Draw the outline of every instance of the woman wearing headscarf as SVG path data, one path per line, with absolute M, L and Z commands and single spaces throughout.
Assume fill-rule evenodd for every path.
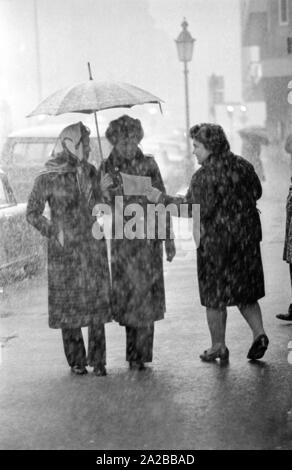
M 123 185 L 122 174 L 129 176 L 145 176 L 150 178 L 153 185 L 165 191 L 164 184 L 157 164 L 152 156 L 144 155 L 138 145 L 142 139 L 144 135 L 140 120 L 124 115 L 110 123 L 105 135 L 114 148 L 105 163 L 106 176 L 111 178 L 114 188 L 109 190 L 110 202 L 113 208 L 113 216 L 115 216 L 115 201 L 118 196 L 122 197 L 122 206 L 120 211 L 123 236 L 120 238 L 113 236 L 111 246 L 112 300 L 113 315 L 116 321 L 126 328 L 126 358 L 131 369 L 141 370 L 145 369 L 145 363 L 152 362 L 154 330 L 154 322 L 164 318 L 165 308 L 165 296 L 163 272 L 163 244 L 164 242 L 168 261 L 172 261 L 175 254 L 174 242 L 170 237 L 170 218 L 167 223 L 166 239 L 164 240 L 158 238 L 148 239 L 144 231 L 144 237 L 129 239 L 125 234 L 125 227 L 132 217 L 125 214 L 126 208 L 133 204 L 137 204 L 143 209 L 144 219 L 143 231 L 147 226 L 147 198 L 143 195 L 127 195 Z M 116 225 L 115 217 L 113 217 L 113 229 Z
M 110 280 L 105 239 L 97 240 L 93 237 L 92 227 L 96 220 L 92 215 L 93 206 L 102 198 L 103 181 L 98 180 L 96 168 L 87 162 L 90 151 L 90 132 L 81 121 L 67 127 L 62 131 L 57 141 L 52 158 L 45 165 L 45 169 L 36 179 L 27 206 L 27 221 L 48 238 L 48 297 L 49 327 L 61 329 L 65 354 L 72 373 L 82 375 L 87 373 L 86 365 L 93 365 L 95 375 L 106 375 L 106 349 L 104 323 L 111 321 L 110 296 Z M 81 328 L 89 326 L 88 335 L 88 357 L 87 359 Z M 49 220 L 44 214 L 45 204 L 48 203 L 51 215 Z
M 148 199 L 153 202 L 174 203 L 180 208 L 180 204 L 200 204 L 200 242 L 197 252 L 197 266 L 201 304 L 206 307 L 207 319 L 212 342 L 211 347 L 200 355 L 203 361 L 215 361 L 218 357 L 222 363 L 229 360 L 229 351 L 225 343 L 227 307 L 237 306 L 250 327 L 253 335 L 253 342 L 248 352 L 248 359 L 255 360 L 263 357 L 269 342 L 264 330 L 261 311 L 258 300 L 265 295 L 263 269 L 260 248 L 260 242 L 262 238 L 261 225 L 256 203 L 262 193 L 261 184 L 251 164 L 244 159 L 233 154 L 222 127 L 214 124 L 203 123 L 190 128 L 190 135 L 193 141 L 194 152 L 201 167 L 193 176 L 185 198 L 176 198 L 163 194 L 155 188 L 149 191 Z

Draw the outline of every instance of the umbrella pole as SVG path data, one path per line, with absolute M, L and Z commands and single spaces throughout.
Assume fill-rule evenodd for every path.
M 101 157 L 101 161 L 102 169 L 103 169 L 104 160 L 103 156 L 103 152 L 102 149 L 100 136 L 98 124 L 97 118 L 97 114 L 98 113 L 94 112 L 95 122 L 97 135 L 99 147 L 99 149 Z
M 99 150 L 101 158 L 101 169 L 103 172 L 104 162 L 103 153 L 101 143 L 100 135 L 99 130 L 97 117 L 97 113 L 95 111 L 94 114 L 95 121 L 97 136 L 98 140 Z M 93 80 L 91 69 L 90 62 L 88 62 L 89 80 Z

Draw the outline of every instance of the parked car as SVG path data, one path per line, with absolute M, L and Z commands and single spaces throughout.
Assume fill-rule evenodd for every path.
M 26 222 L 26 203 L 17 203 L 16 199 L 6 173 L 0 168 L 0 286 L 4 285 L 17 278 L 32 274 L 38 270 L 45 266 L 46 254 L 46 242 L 37 231 Z
M 7 174 L 18 202 L 27 202 L 28 196 L 32 188 L 35 177 L 44 166 L 45 162 L 49 159 L 61 130 L 67 125 L 66 124 L 54 124 L 31 127 L 14 132 L 7 136 L 0 158 L 0 164 L 2 168 Z M 98 144 L 96 137 L 91 137 L 91 144 L 92 150 L 89 161 L 97 167 L 99 167 L 101 159 Z M 104 158 L 106 158 L 110 152 L 111 148 L 105 137 L 101 137 Z M 96 135 L 96 131 L 92 128 L 92 136 Z

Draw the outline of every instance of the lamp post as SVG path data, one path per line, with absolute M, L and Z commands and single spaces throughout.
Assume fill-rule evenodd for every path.
M 185 17 L 181 25 L 182 29 L 178 37 L 175 41 L 176 43 L 179 61 L 184 62 L 185 91 L 185 97 L 186 119 L 186 139 L 187 161 L 187 172 L 191 166 L 191 151 L 189 135 L 190 124 L 189 109 L 189 102 L 188 79 L 188 70 L 187 63 L 192 60 L 193 48 L 195 40 L 187 29 L 188 28 L 188 24 Z
M 38 9 L 37 0 L 33 0 L 34 18 L 35 39 L 36 55 L 36 65 L 37 83 L 38 101 L 40 102 L 42 98 L 42 86 L 41 67 L 40 48 L 39 27 L 39 20 Z

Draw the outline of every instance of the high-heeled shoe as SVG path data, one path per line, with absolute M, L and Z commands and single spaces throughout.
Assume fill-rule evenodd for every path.
M 219 359 L 221 364 L 230 362 L 229 361 L 229 351 L 227 347 L 224 350 L 220 349 L 216 351 L 210 352 L 209 353 L 206 349 L 200 356 L 201 360 L 205 362 L 213 362 L 217 360 L 215 359 Z
M 269 344 L 269 340 L 267 336 L 264 334 L 260 334 L 253 343 L 247 354 L 247 358 L 251 360 L 256 360 L 261 359 L 264 355 L 267 349 Z

